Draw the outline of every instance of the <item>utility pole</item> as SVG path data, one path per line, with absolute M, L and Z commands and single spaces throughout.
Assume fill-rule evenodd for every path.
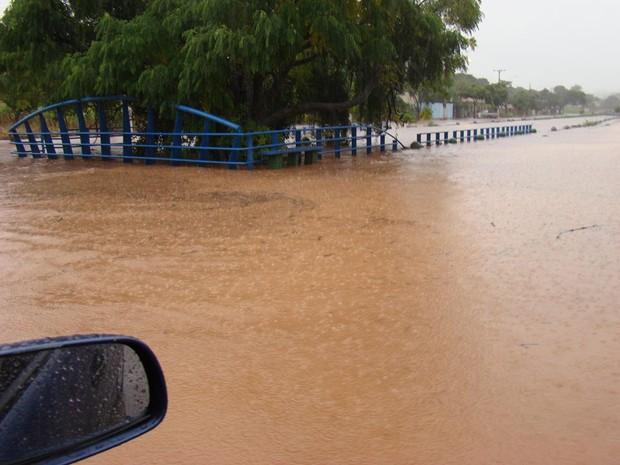
M 502 72 L 508 71 L 505 69 L 496 69 L 493 71 L 498 73 L 498 84 L 501 84 L 501 76 Z M 500 105 L 498 105 L 497 108 L 497 113 L 498 119 L 500 116 Z
M 493 70 L 493 71 L 498 73 L 498 84 L 502 83 L 501 82 L 501 76 L 502 72 L 508 71 L 505 69 L 495 69 L 497 70 Z

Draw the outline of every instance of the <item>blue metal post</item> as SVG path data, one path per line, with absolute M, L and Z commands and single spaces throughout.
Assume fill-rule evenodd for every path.
M 237 132 L 233 137 L 233 150 L 231 150 L 230 154 L 229 161 L 233 162 L 237 162 L 238 160 L 238 150 L 234 150 L 240 148 L 241 144 L 241 135 Z M 236 165 L 229 165 L 229 169 L 236 169 Z
M 200 138 L 200 143 L 201 147 L 199 151 L 199 155 L 201 160 L 208 160 L 208 151 L 205 147 L 209 147 L 210 141 L 210 135 L 209 135 L 211 128 L 210 121 L 206 118 L 203 125 L 203 133 Z
M 18 157 L 23 158 L 27 156 L 27 154 L 24 147 L 20 137 L 16 130 L 14 130 L 14 129 L 10 131 L 12 138 L 15 143 L 17 153 Z
M 473 133 L 473 137 L 474 141 L 477 141 L 478 131 L 477 129 L 474 129 Z
M 460 140 L 462 143 L 465 139 L 465 132 L 466 131 L 462 130 L 460 132 Z
M 356 156 L 357 154 L 357 127 L 352 125 L 351 130 L 351 152 L 352 156 Z
M 296 129 L 295 132 L 295 137 L 296 147 L 300 147 L 302 145 L 301 142 L 302 138 L 301 131 L 300 129 Z
M 62 142 L 64 159 L 69 160 L 73 159 L 73 153 L 71 141 L 68 131 L 65 118 L 61 108 L 57 108 L 56 115 Z
M 44 116 L 41 112 L 39 115 L 42 138 L 45 143 L 45 150 L 49 159 L 56 159 L 57 157 L 56 152 L 51 135 Z
M 339 159 L 341 157 L 340 150 L 341 152 L 340 145 L 341 147 L 340 134 L 340 130 L 335 128 L 334 132 L 335 138 L 335 157 Z
M 441 144 L 440 140 L 441 134 L 438 132 L 436 132 L 435 135 L 435 143 L 436 145 L 440 145 Z
M 110 136 L 105 113 L 104 103 L 100 101 L 97 104 L 97 111 L 99 123 L 100 138 L 100 142 L 101 152 L 103 156 L 102 159 L 109 161 L 111 159 L 104 156 L 111 156 Z
M 458 134 L 458 133 L 455 129 L 453 132 L 453 137 L 451 137 L 455 140 L 457 140 Z
M 398 148 L 398 143 L 396 138 L 395 137 L 392 141 L 392 152 L 397 152 Z
M 76 112 L 79 126 L 80 136 L 81 155 L 83 159 L 91 159 L 91 149 L 90 144 L 89 131 L 85 119 L 81 102 L 76 103 Z
M 31 155 L 35 158 L 39 158 L 41 155 L 37 141 L 33 133 L 30 125 L 28 121 L 24 121 L 24 125 L 31 150 Z
M 127 100 L 123 100 L 122 104 L 123 138 L 123 162 L 128 163 L 132 163 L 132 159 L 128 157 L 132 157 L 132 142 L 131 125 L 129 109 L 129 103 Z
M 432 134 L 428 133 L 426 135 L 426 144 L 427 146 L 431 146 L 431 135 Z
M 175 123 L 173 131 L 174 133 L 172 140 L 172 145 L 171 156 L 176 159 L 180 158 L 182 138 L 181 134 L 183 125 L 183 116 L 181 112 L 177 110 L 175 118 Z
M 367 126 L 366 131 L 366 154 L 369 155 L 372 153 L 372 128 L 371 126 Z
M 385 144 L 385 134 L 383 131 L 380 135 L 380 152 L 383 153 L 384 153 L 386 149 Z M 420 143 L 421 139 L 421 138 L 420 134 L 417 135 L 418 143 Z
M 449 133 L 450 132 L 446 131 L 444 133 L 444 143 L 448 143 L 449 137 Z
M 246 148 L 247 152 L 246 161 L 248 169 L 251 170 L 254 168 L 254 155 L 253 140 L 253 136 L 251 135 L 247 135 L 246 138 Z
M 318 154 L 318 160 L 322 160 L 322 154 L 324 142 L 323 141 L 323 131 L 321 128 L 317 128 L 315 134 L 316 142 L 319 149 Z
M 153 109 L 148 109 L 147 114 L 146 134 L 145 141 L 147 146 L 145 152 L 146 157 L 155 157 L 156 152 L 154 147 L 155 143 L 155 113 Z M 147 160 L 145 160 L 145 164 L 154 164 L 156 160 L 152 160 L 147 158 Z
M 467 141 L 470 141 L 471 139 L 471 131 L 469 128 L 467 131 Z

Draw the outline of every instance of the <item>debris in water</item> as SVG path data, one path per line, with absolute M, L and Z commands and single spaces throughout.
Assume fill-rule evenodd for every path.
M 594 225 L 581 227 L 567 230 L 561 232 L 556 236 L 556 240 L 562 238 L 560 237 L 564 234 L 576 232 L 591 229 L 597 229 L 601 227 L 601 226 L 596 224 Z
M 540 345 L 538 344 L 540 343 L 520 343 L 522 344 L 518 344 L 522 347 L 527 348 Z

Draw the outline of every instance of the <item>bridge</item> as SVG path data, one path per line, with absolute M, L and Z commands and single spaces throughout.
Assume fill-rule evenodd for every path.
M 13 153 L 20 157 L 57 159 L 61 157 L 67 160 L 78 158 L 85 160 L 121 160 L 126 163 L 139 162 L 150 164 L 161 162 L 176 165 L 187 164 L 253 168 L 259 165 L 277 168 L 287 165 L 309 164 L 329 154 L 339 159 L 344 153 L 355 157 L 359 153 L 385 152 L 390 145 L 393 152 L 404 146 L 385 129 L 369 125 L 355 124 L 339 126 L 311 126 L 252 132 L 244 131 L 240 125 L 204 111 L 184 105 L 175 105 L 174 127 L 167 131 L 158 127 L 156 112 L 151 108 L 144 117 L 131 110 L 136 100 L 126 96 L 108 96 L 71 99 L 40 108 L 22 118 L 9 128 L 10 139 L 15 148 Z

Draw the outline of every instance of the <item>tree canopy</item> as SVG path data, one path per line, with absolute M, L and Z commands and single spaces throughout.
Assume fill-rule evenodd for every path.
M 127 94 L 137 97 L 142 106 L 158 107 L 164 115 L 174 103 L 186 103 L 247 124 L 269 126 L 293 122 L 305 116 L 319 121 L 332 122 L 346 120 L 353 108 L 364 121 L 379 121 L 391 115 L 398 95 L 408 86 L 416 88 L 446 79 L 466 64 L 465 51 L 476 44 L 471 36 L 481 19 L 480 0 L 70 0 L 14 0 L 0 22 L 0 97 L 17 111 L 63 98 L 87 95 Z

